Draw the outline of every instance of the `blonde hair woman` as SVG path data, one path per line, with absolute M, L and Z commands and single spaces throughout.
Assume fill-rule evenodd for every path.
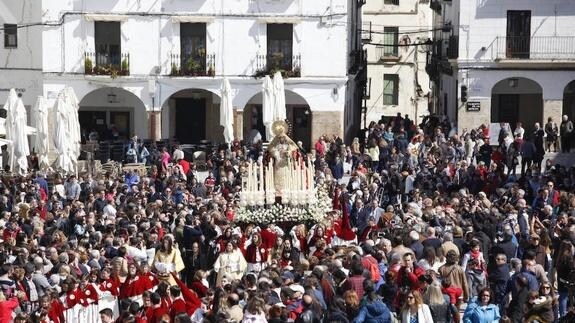
M 450 302 L 449 296 L 443 294 L 439 282 L 435 281 L 426 289 L 423 297 L 424 301 L 429 307 L 431 311 L 433 319 L 436 323 L 449 323 L 454 321 L 453 317 L 457 310 Z
M 406 291 L 403 295 L 405 301 L 402 309 L 401 316 L 401 323 L 411 323 L 415 322 L 420 323 L 434 323 L 429 306 L 423 303 L 421 295 L 418 291 L 414 290 L 412 291 Z

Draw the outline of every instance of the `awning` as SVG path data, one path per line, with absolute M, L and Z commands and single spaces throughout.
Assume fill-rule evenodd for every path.
M 128 16 L 127 15 L 107 14 L 87 14 L 83 17 L 85 17 L 86 21 L 107 21 L 111 22 L 118 21 L 123 22 L 128 20 Z
M 268 17 L 262 17 L 258 18 L 258 22 L 263 23 L 269 23 L 288 24 L 297 24 L 301 22 L 302 18 L 301 17 L 291 16 L 272 16 Z
M 184 15 L 180 16 L 172 16 L 171 19 L 173 23 L 210 23 L 214 21 L 215 17 L 213 16 L 199 16 L 187 15 Z

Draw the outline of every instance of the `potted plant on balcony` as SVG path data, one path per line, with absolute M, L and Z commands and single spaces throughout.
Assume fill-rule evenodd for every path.
M 195 59 L 191 57 L 191 58 L 188 59 L 186 63 L 187 74 L 189 75 L 196 76 L 200 75 L 200 72 L 202 68 L 201 64 Z
M 84 66 L 85 70 L 85 74 L 87 74 L 89 75 L 93 73 L 93 64 L 91 59 L 87 57 L 85 59 Z
M 215 75 L 215 71 L 213 66 L 214 65 L 210 63 L 208 68 L 207 75 L 211 77 L 214 77 Z
M 177 76 L 181 73 L 180 72 L 176 63 L 172 63 L 171 65 L 171 69 L 170 74 L 172 76 Z
M 127 58 L 124 58 L 121 63 L 121 68 L 119 74 L 124 76 L 129 75 L 129 62 Z

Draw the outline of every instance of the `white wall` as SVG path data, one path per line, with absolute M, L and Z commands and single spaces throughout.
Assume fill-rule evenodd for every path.
M 41 26 L 35 26 L 27 28 L 19 28 L 17 34 L 17 48 L 4 48 L 4 32 L 0 30 L 0 104 L 4 103 L 6 99 L 10 88 L 17 88 L 22 95 L 22 98 L 25 105 L 30 106 L 34 104 L 38 95 L 41 94 L 41 86 L 42 88 L 41 75 L 42 56 L 41 47 Z M 22 25 L 36 22 L 40 22 L 41 10 L 39 1 L 31 0 L 22 0 L 18 1 L 0 1 L 0 26 L 7 24 L 17 24 Z
M 44 58 L 49 63 L 44 66 L 44 72 L 56 72 L 79 73 L 83 71 L 84 51 L 93 51 L 94 22 L 86 20 L 82 13 L 93 13 L 108 12 L 129 17 L 121 24 L 122 40 L 122 52 L 130 54 L 130 75 L 149 75 L 155 66 L 161 66 L 163 75 L 169 73 L 169 53 L 179 53 L 179 23 L 171 20 L 169 16 L 187 14 L 212 17 L 214 21 L 207 23 L 207 54 L 216 53 L 216 75 L 251 76 L 255 70 L 256 54 L 266 54 L 266 21 L 261 18 L 284 17 L 296 18 L 299 22 L 294 24 L 293 54 L 301 54 L 302 76 L 319 77 L 344 77 L 346 73 L 347 6 L 345 0 L 326 0 L 307 2 L 297 0 L 277 1 L 253 0 L 226 0 L 224 7 L 222 1 L 198 1 L 202 6 L 188 1 L 127 1 L 122 6 L 120 1 L 62 1 L 44 0 L 44 22 L 54 22 L 64 16 L 64 23 L 61 28 L 45 28 L 43 38 L 44 42 L 49 44 L 44 52 Z M 147 7 L 146 16 L 140 15 Z M 329 64 L 324 60 L 330 56 Z
M 420 84 L 423 96 L 430 92 L 428 75 L 425 71 L 426 61 L 426 54 L 421 46 L 407 46 L 398 48 L 399 61 L 381 61 L 382 49 L 374 45 L 364 45 L 368 52 L 368 78 L 371 78 L 371 93 L 370 98 L 367 102 L 367 121 L 378 120 L 383 115 L 409 114 L 412 119 L 428 113 L 426 97 L 416 95 L 416 83 Z M 363 29 L 367 29 L 371 21 L 371 42 L 375 44 L 384 44 L 384 27 L 399 27 L 399 42 L 403 44 L 413 44 L 422 43 L 432 36 L 431 32 L 433 16 L 428 1 L 410 0 L 401 0 L 398 5 L 386 5 L 381 1 L 368 1 L 363 7 Z M 399 90 L 398 105 L 383 105 L 383 74 L 399 74 Z
M 575 6 L 572 0 L 524 0 L 520 1 L 512 0 L 500 0 L 496 1 L 480 0 L 461 0 L 459 17 L 460 21 L 459 28 L 459 61 L 492 61 L 496 56 L 497 45 L 496 36 L 506 37 L 507 10 L 531 10 L 531 36 L 575 36 L 575 30 Z M 481 48 L 485 46 L 485 52 Z

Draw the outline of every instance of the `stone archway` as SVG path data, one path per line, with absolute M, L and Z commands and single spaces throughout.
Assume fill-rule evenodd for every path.
M 180 90 L 172 94 L 162 105 L 162 138 L 176 138 L 181 144 L 195 144 L 205 141 L 209 141 L 213 143 L 220 143 L 224 141 L 223 132 L 223 128 L 219 125 L 220 111 L 220 97 L 213 92 L 203 89 L 190 88 Z
M 98 134 L 98 140 L 126 140 L 135 134 L 144 139 L 148 136 L 146 107 L 140 98 L 131 92 L 122 88 L 110 87 L 105 87 L 97 89 L 86 94 L 81 100 L 79 104 L 79 115 L 81 130 L 84 135 L 94 131 Z
M 304 147 L 308 152 L 311 147 L 312 119 L 312 115 L 310 107 L 306 100 L 300 95 L 290 90 L 285 90 L 286 96 L 286 114 L 287 120 L 290 126 L 291 132 L 290 136 L 296 142 L 301 141 Z M 261 92 L 251 97 L 248 101 L 243 110 L 243 137 L 248 140 L 253 126 L 259 131 L 265 141 L 269 141 L 269 138 L 265 138 L 265 129 L 262 117 L 262 95 Z
M 536 122 L 538 122 L 542 125 L 544 124 L 543 111 L 543 98 L 542 87 L 536 82 L 530 79 L 521 77 L 502 79 L 494 85 L 491 92 L 491 123 L 508 122 L 514 129 L 516 122 L 521 122 L 526 130 L 526 134 L 530 134 Z
M 567 115 L 569 118 L 569 120 L 575 120 L 575 80 L 574 80 L 570 82 L 569 82 L 564 89 L 563 96 L 562 116 L 563 115 Z M 558 123 L 561 120 L 557 120 Z

